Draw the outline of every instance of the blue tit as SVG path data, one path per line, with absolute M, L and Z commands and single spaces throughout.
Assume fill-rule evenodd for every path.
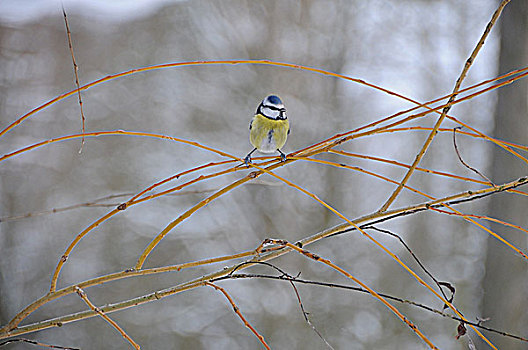
M 253 118 L 250 123 L 249 127 L 250 133 L 250 142 L 255 148 L 243 159 L 247 167 L 251 160 L 251 154 L 256 150 L 263 153 L 268 153 L 279 152 L 281 156 L 281 161 L 286 161 L 286 155 L 280 150 L 286 142 L 290 129 L 288 120 L 286 114 L 286 110 L 280 98 L 274 95 L 269 95 L 260 103 Z

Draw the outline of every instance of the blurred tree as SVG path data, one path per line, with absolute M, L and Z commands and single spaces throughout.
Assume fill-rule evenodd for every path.
M 481 317 L 491 317 L 486 325 L 525 336 L 527 332 L 528 316 L 525 308 L 528 303 L 527 282 L 528 273 L 527 262 L 511 252 L 504 244 L 489 235 L 486 254 L 483 302 Z M 528 60 L 528 1 L 512 1 L 503 12 L 501 21 L 499 74 L 525 66 Z M 504 87 L 498 91 L 498 102 L 495 114 L 495 129 L 492 136 L 526 145 L 528 131 L 526 120 L 528 112 L 527 101 L 528 86 L 526 80 L 521 80 L 512 86 Z M 528 199 L 519 195 L 515 198 L 510 194 L 502 194 L 490 200 L 490 216 L 502 219 L 526 227 L 528 223 L 527 209 Z M 493 150 L 492 167 L 493 180 L 497 183 L 526 175 L 527 165 L 496 146 Z M 492 229 L 521 249 L 526 251 L 526 236 L 520 232 L 497 225 L 492 225 Z M 500 336 L 492 336 L 492 340 L 497 347 L 503 349 L 526 349 L 526 345 Z

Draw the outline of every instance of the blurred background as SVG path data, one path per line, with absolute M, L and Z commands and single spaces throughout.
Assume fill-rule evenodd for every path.
M 498 4 L 496 0 L 252 1 L 112 1 L 64 1 L 82 85 L 105 76 L 130 69 L 169 62 L 230 59 L 267 59 L 314 67 L 359 78 L 423 102 L 448 94 Z M 214 65 L 163 69 L 127 76 L 84 91 L 82 95 L 87 131 L 124 129 L 163 134 L 195 141 L 243 158 L 252 148 L 248 141 L 248 123 L 259 102 L 271 92 L 280 95 L 286 106 L 292 130 L 283 152 L 290 153 L 339 133 L 353 129 L 413 106 L 408 102 L 355 83 L 299 70 L 259 65 Z M 4 325 L 25 306 L 48 291 L 52 271 L 73 237 L 112 208 L 86 208 L 21 219 L 12 217 L 88 202 L 110 195 L 138 192 L 151 184 L 182 171 L 223 158 L 215 154 L 176 142 L 125 136 L 88 138 L 80 155 L 80 140 L 55 143 L 4 161 L 0 165 L 0 324 Z M 458 218 L 427 212 L 387 222 L 379 226 L 401 236 L 436 278 L 456 286 L 455 303 L 468 319 L 490 317 L 487 326 L 527 337 L 527 263 L 482 230 Z M 266 175 L 219 198 L 174 229 L 146 261 L 145 267 L 165 266 L 253 249 L 267 236 L 295 241 L 340 223 L 340 219 L 301 193 Z M 35 107 L 76 87 L 60 1 L 0 1 L 0 130 Z M 257 349 L 260 345 L 238 319 L 221 294 L 211 288 L 200 288 L 111 315 L 143 349 Z M 162 197 L 133 207 L 105 222 L 81 241 L 62 270 L 59 287 L 131 267 L 151 239 L 180 214 L 215 190 L 247 174 L 239 172 L 188 188 L 195 193 Z M 314 325 L 335 349 L 420 349 L 426 345 L 384 306 L 365 294 L 300 284 L 299 293 Z M 218 283 L 230 293 L 245 316 L 274 349 L 325 349 L 325 344 L 304 320 L 294 293 L 289 283 L 252 279 Z M 377 291 L 441 308 L 442 304 L 371 242 L 355 232 L 317 242 L 307 248 L 343 267 Z M 386 201 L 395 186 L 360 173 L 299 161 L 278 169 L 276 173 L 311 191 L 352 219 L 375 211 Z M 523 80 L 453 107 L 450 113 L 490 136 L 526 144 L 526 84 Z M 514 0 L 509 4 L 472 67 L 463 87 L 526 65 L 528 3 Z M 36 114 L 0 139 L 0 155 L 49 138 L 80 132 L 80 113 L 76 95 Z M 31 334 L 26 337 L 62 346 L 126 349 L 131 347 L 101 318 L 94 318 Z M 223 267 L 219 264 L 175 273 L 125 280 L 85 290 L 96 305 L 116 302 L 165 288 Z M 499 184 L 526 174 L 526 165 L 485 141 L 461 136 L 456 140 L 463 159 Z M 424 131 L 385 134 L 354 140 L 341 146 L 343 150 L 411 163 L 428 134 Z M 457 322 L 405 305 L 396 305 L 441 349 L 468 349 L 468 337 L 455 340 Z M 526 227 L 526 198 L 503 194 L 457 207 L 462 212 L 492 216 Z M 450 133 L 440 133 L 422 162 L 423 167 L 475 177 L 456 157 Z M 278 266 L 305 279 L 352 284 L 331 269 L 292 253 L 273 262 Z M 437 198 L 482 186 L 415 172 L 409 184 Z M 77 295 L 70 295 L 43 307 L 28 318 L 27 323 L 87 309 Z M 328 154 L 318 158 L 344 162 L 400 180 L 407 170 Z M 395 238 L 371 233 L 418 272 L 418 267 Z M 489 226 L 521 249 L 528 248 L 525 234 L 495 225 Z M 526 344 L 485 332 L 498 348 L 525 349 Z M 393 208 L 425 201 L 415 194 L 403 191 Z M 427 116 L 412 125 L 432 126 L 437 117 Z M 468 334 L 479 349 L 487 347 L 471 330 Z M 29 345 L 13 344 L 5 348 L 22 349 Z M 445 128 L 458 126 L 446 120 Z

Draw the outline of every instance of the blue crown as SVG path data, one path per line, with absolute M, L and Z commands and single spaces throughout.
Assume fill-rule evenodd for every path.
M 278 105 L 282 104 L 282 102 L 280 98 L 278 96 L 274 95 L 271 95 L 266 98 L 271 104 Z

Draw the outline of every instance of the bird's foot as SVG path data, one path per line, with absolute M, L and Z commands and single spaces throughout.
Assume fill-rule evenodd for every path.
M 249 168 L 249 164 L 252 163 L 251 156 L 248 154 L 244 159 L 244 164 L 247 165 L 245 166 Z
M 284 162 L 286 161 L 286 156 L 282 151 L 278 150 L 276 150 L 280 153 L 281 159 L 281 161 Z

